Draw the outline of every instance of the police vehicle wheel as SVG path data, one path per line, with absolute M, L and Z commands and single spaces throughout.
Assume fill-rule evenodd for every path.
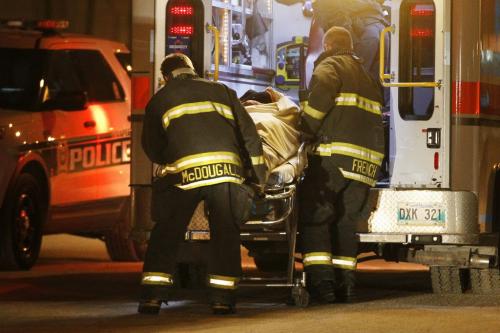
M 137 242 L 126 238 L 116 232 L 112 231 L 105 235 L 105 242 L 108 253 L 112 261 L 142 261 L 144 258 L 146 245 L 141 244 Z
M 498 268 L 493 268 L 489 269 L 470 269 L 470 279 L 471 289 L 472 293 L 477 294 L 489 294 L 500 295 L 500 272 Z
M 123 205 L 124 208 L 120 218 L 110 231 L 104 235 L 104 239 L 109 256 L 114 261 L 143 261 L 147 246 L 148 244 L 131 239 L 129 236 L 131 228 L 130 209 L 130 201 L 126 200 Z
M 28 270 L 33 266 L 38 258 L 40 252 L 42 235 L 42 227 L 46 217 L 47 204 L 43 197 L 43 191 L 41 185 L 33 175 L 28 173 L 24 173 L 19 176 L 6 199 L 2 208 L 0 226 L 0 270 Z
M 432 288 L 433 292 L 437 294 L 461 294 L 465 289 L 467 282 L 467 271 L 456 267 L 440 266 L 432 266 L 430 269 Z

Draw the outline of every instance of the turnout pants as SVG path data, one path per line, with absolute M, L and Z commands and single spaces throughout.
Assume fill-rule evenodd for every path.
M 358 222 L 363 216 L 363 211 L 369 192 L 369 186 L 362 183 L 344 178 L 339 169 L 327 158 L 322 158 L 318 156 L 309 156 L 310 162 L 299 194 L 300 202 L 300 228 L 304 268 L 310 275 L 310 283 L 315 284 L 323 280 L 335 280 L 333 268 L 356 270 L 356 261 L 358 246 L 356 231 Z
M 183 190 L 173 186 L 167 186 L 163 188 L 153 187 L 152 216 L 156 223 L 151 235 L 144 263 L 141 285 L 141 299 L 157 299 L 167 301 L 170 287 L 174 284 L 174 275 L 178 248 L 183 239 L 190 220 L 199 202 L 204 199 L 209 212 L 209 225 L 211 234 L 208 270 L 208 283 L 211 290 L 211 301 L 216 302 L 234 302 L 234 291 L 241 275 L 240 240 L 239 227 L 235 222 L 231 201 L 231 197 L 240 185 L 232 183 L 223 183 L 189 190 Z

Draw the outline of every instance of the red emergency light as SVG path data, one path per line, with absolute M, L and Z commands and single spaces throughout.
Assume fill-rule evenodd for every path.
M 416 4 L 418 5 L 413 5 L 411 8 L 411 16 L 433 16 L 434 14 L 434 9 L 433 5 L 420 5 Z
M 37 21 L 36 27 L 39 29 L 46 30 L 58 30 L 67 29 L 69 26 L 69 22 L 64 20 L 39 20 L 41 21 Z
M 416 38 L 425 38 L 432 37 L 433 35 L 433 30 L 428 28 L 413 28 L 410 33 L 411 37 Z
M 191 6 L 174 6 L 170 8 L 170 14 L 178 16 L 192 16 L 193 14 L 193 7 Z
M 176 26 L 172 26 L 170 29 L 169 34 L 174 35 L 178 35 L 189 36 L 193 35 L 194 31 L 194 29 L 192 25 L 178 25 Z

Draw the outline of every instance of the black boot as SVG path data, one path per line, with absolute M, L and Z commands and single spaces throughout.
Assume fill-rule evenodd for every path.
M 138 312 L 142 314 L 159 314 L 161 306 L 162 303 L 167 304 L 169 297 L 168 297 L 171 287 L 161 286 L 146 285 L 142 285 L 141 288 L 140 299 L 138 308 Z
M 227 290 L 221 289 L 211 288 L 209 297 L 210 301 L 211 307 L 213 314 L 219 315 L 223 315 L 232 314 L 236 313 L 236 294 L 234 290 Z
M 307 288 L 311 296 L 311 298 L 317 302 L 324 304 L 331 303 L 335 302 L 335 277 L 331 268 L 327 266 L 321 266 L 314 266 L 306 268 L 306 280 Z
M 324 280 L 308 289 L 313 299 L 322 304 L 334 303 L 336 299 L 335 288 L 335 284 L 333 280 Z
M 335 295 L 338 302 L 347 303 L 351 303 L 356 301 L 355 282 L 356 284 L 355 270 L 336 269 L 337 286 L 335 290 Z
M 159 314 L 162 302 L 163 301 L 157 300 L 140 300 L 138 308 L 138 312 L 142 314 L 151 314 L 155 315 Z
M 236 312 L 235 304 L 224 303 L 220 303 L 216 302 L 217 303 L 212 303 L 211 306 L 213 314 L 220 315 L 224 315 L 237 313 Z

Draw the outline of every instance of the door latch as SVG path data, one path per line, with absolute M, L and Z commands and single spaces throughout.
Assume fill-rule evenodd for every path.
M 439 128 L 429 128 L 425 131 L 426 133 L 427 148 L 440 148 L 441 142 L 441 129 Z

